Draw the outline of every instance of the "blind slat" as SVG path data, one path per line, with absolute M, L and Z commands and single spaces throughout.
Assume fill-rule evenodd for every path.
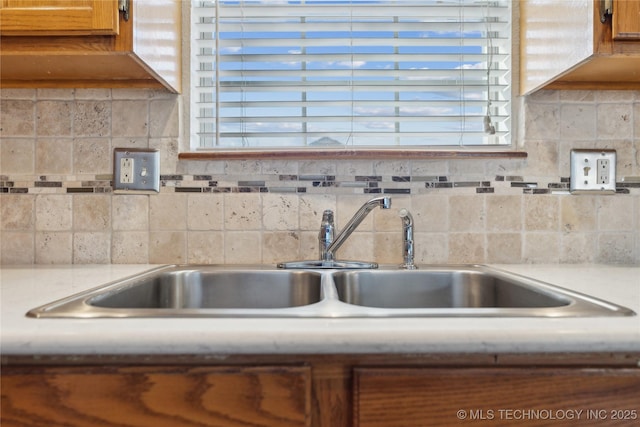
M 304 92 L 313 88 L 336 91 L 343 91 L 347 88 L 352 88 L 353 91 L 376 91 L 387 88 L 392 82 L 395 89 L 393 93 L 411 91 L 415 92 L 448 91 L 457 91 L 461 90 L 461 85 L 459 81 L 453 80 L 445 80 L 431 81 L 426 87 L 423 80 L 385 81 L 371 82 L 364 82 L 356 83 L 349 81 L 305 81 L 303 86 L 300 82 L 278 82 L 277 88 L 283 91 L 291 91 Z M 233 83 L 219 82 L 220 87 L 227 85 L 233 88 L 242 89 L 246 92 L 253 91 L 259 92 L 260 91 L 273 91 L 275 85 L 271 82 L 263 81 L 257 82 L 245 81 L 237 85 Z M 487 86 L 485 81 L 471 81 L 467 80 L 464 84 L 465 90 L 470 91 L 476 90 L 485 91 Z M 503 92 L 511 86 L 505 85 L 500 86 L 493 84 L 492 89 L 501 89 Z M 208 86 L 206 82 L 202 82 L 202 87 L 211 90 L 215 85 Z
M 275 38 L 271 39 L 262 38 L 258 39 L 245 39 L 241 41 L 224 39 L 219 41 L 219 49 L 228 48 L 269 48 L 286 47 L 290 48 L 297 47 L 302 48 L 339 47 L 344 48 L 348 46 L 359 47 L 376 47 L 381 45 L 381 41 L 371 38 L 349 39 L 345 45 L 345 41 L 339 38 L 325 39 L 281 39 Z M 401 38 L 391 38 L 384 40 L 384 47 L 410 47 L 414 46 L 431 47 L 452 47 L 463 48 L 473 47 L 480 48 L 487 43 L 487 39 L 472 39 L 470 38 L 462 39 L 454 37 L 444 37 L 431 38 L 411 37 Z M 507 43 L 509 39 L 496 37 L 491 40 L 495 43 Z M 211 44 L 209 47 L 216 48 L 215 44 Z M 293 56 L 297 52 L 292 52 Z
M 432 115 L 425 117 L 404 115 L 399 117 L 391 115 L 386 116 L 379 115 L 370 117 L 354 116 L 349 123 L 393 123 L 399 125 L 403 124 L 428 123 L 432 122 L 436 123 L 444 120 L 451 121 L 461 122 L 461 115 L 453 115 L 449 116 L 445 115 L 438 116 Z M 292 118 L 284 116 L 246 116 L 240 121 L 236 118 L 224 118 L 220 119 L 205 117 L 201 117 L 201 122 L 210 124 L 219 123 L 231 123 L 242 124 L 246 126 L 250 123 L 292 123 Z M 305 123 L 344 123 L 341 116 L 318 116 L 311 114 L 303 115 Z M 468 114 L 464 116 L 466 124 L 477 123 L 482 124 L 484 115 L 480 113 L 476 114 Z M 499 123 L 505 121 L 507 116 L 502 116 L 494 115 L 495 122 Z
M 386 61 L 398 63 L 413 62 L 417 61 L 422 62 L 450 62 L 451 57 L 443 54 L 429 53 L 409 53 L 389 53 L 353 54 L 343 53 L 321 54 L 279 54 L 275 53 L 269 54 L 254 54 L 242 55 L 228 54 L 220 58 L 220 63 L 259 62 L 287 62 L 291 63 L 312 62 L 319 62 L 360 61 L 371 61 L 375 62 Z M 486 60 L 486 55 L 482 54 L 460 54 L 459 59 L 462 63 L 471 62 L 481 62 Z M 206 55 L 196 55 L 200 61 L 214 60 L 216 54 L 212 54 Z M 497 55 L 493 55 L 493 60 L 497 62 L 508 59 L 508 55 L 501 54 Z
M 284 109 L 298 107 L 305 107 L 309 108 L 322 107 L 333 107 L 350 106 L 353 101 L 337 101 L 333 100 L 331 101 L 252 101 L 252 108 L 269 108 L 273 109 L 277 108 Z M 421 103 L 414 101 L 396 102 L 385 100 L 375 100 L 371 101 L 357 101 L 360 106 L 379 106 L 383 101 L 388 108 L 410 107 L 419 107 Z M 436 105 L 442 107 L 454 107 L 459 106 L 459 102 L 453 101 L 430 101 L 431 105 Z M 220 108 L 242 108 L 245 104 L 242 102 L 219 102 Z M 466 100 L 464 106 L 471 107 L 484 107 L 486 102 L 478 100 Z M 497 108 L 507 106 L 507 101 L 493 101 L 493 106 Z M 202 102 L 208 106 L 209 102 Z
M 452 1 L 447 5 L 434 1 L 418 1 L 414 2 L 402 1 L 376 1 L 362 2 L 328 1 L 323 3 L 308 1 L 298 4 L 280 4 L 265 0 L 260 3 L 245 3 L 237 1 L 230 2 L 220 1 L 220 17 L 237 19 L 298 17 L 303 16 L 309 19 L 320 17 L 334 17 L 338 18 L 346 16 L 363 17 L 386 17 L 391 16 L 410 17 L 415 20 L 420 19 L 427 21 L 441 17 L 449 17 L 456 18 L 461 16 L 461 5 L 464 9 L 464 16 L 468 19 L 480 19 L 486 17 L 487 3 L 493 3 L 491 17 L 502 17 L 508 15 L 510 6 L 504 1 Z M 304 8 L 304 14 L 300 14 L 299 10 Z M 429 14 L 425 13 L 425 8 L 429 8 Z M 202 17 L 209 16 L 203 12 Z

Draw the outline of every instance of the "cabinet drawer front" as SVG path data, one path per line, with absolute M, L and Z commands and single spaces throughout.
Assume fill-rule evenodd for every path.
M 412 369 L 361 368 L 356 370 L 354 377 L 354 425 L 361 427 L 396 426 L 411 427 L 469 425 L 511 426 L 516 425 L 538 426 L 549 425 L 632 425 L 640 420 L 640 369 L 592 369 L 510 368 Z
M 89 34 L 113 35 L 118 34 L 119 25 L 118 8 L 118 0 L 3 0 L 0 6 L 0 34 L 5 35 L 22 35 L 55 34 L 60 35 Z
M 640 0 L 616 0 L 614 3 L 612 25 L 613 36 L 614 40 L 640 40 Z
M 305 367 L 218 367 L 196 368 L 183 367 L 89 368 L 2 368 L 2 411 L 0 423 L 3 427 L 31 425 L 76 427 L 131 426 L 177 427 L 182 426 L 258 426 L 299 427 L 308 426 L 310 422 L 310 369 Z

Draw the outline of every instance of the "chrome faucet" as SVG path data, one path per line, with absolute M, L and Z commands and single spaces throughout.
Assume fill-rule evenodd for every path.
M 378 197 L 368 201 L 359 209 L 345 226 L 341 232 L 333 240 L 333 232 L 335 228 L 333 221 L 333 212 L 330 210 L 324 210 L 319 239 L 321 261 L 334 261 L 334 254 L 354 231 L 357 227 L 372 210 L 377 207 L 388 210 L 391 206 L 391 197 Z
M 398 267 L 402 269 L 418 269 L 414 263 L 414 250 L 413 227 L 413 217 L 407 209 L 400 209 L 399 216 L 401 217 L 403 226 L 403 263 Z
M 318 236 L 319 244 L 319 259 L 324 260 L 328 248 L 334 240 L 335 227 L 334 220 L 334 214 L 332 210 L 325 210 L 323 214 L 320 231 Z

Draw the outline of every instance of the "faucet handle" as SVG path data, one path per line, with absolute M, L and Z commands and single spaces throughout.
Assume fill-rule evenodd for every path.
M 399 216 L 401 217 L 403 228 L 403 263 L 399 267 L 402 269 L 407 269 L 412 270 L 417 268 L 414 262 L 414 248 L 413 225 L 413 218 L 411 214 L 408 210 L 403 208 L 399 212 Z
M 319 242 L 319 254 L 321 260 L 325 260 L 328 254 L 327 249 L 330 246 L 334 239 L 335 230 L 334 215 L 333 210 L 325 210 L 323 213 L 320 230 L 318 238 Z
M 334 213 L 332 210 L 328 209 L 326 210 L 324 210 L 322 218 L 322 224 L 329 224 L 333 225 L 334 223 Z

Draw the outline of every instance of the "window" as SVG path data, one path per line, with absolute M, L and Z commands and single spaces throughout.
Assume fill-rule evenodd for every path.
M 511 0 L 219 0 L 192 2 L 191 132 L 194 146 L 201 148 L 241 148 L 352 146 L 356 147 L 505 145 L 510 143 L 511 75 Z

